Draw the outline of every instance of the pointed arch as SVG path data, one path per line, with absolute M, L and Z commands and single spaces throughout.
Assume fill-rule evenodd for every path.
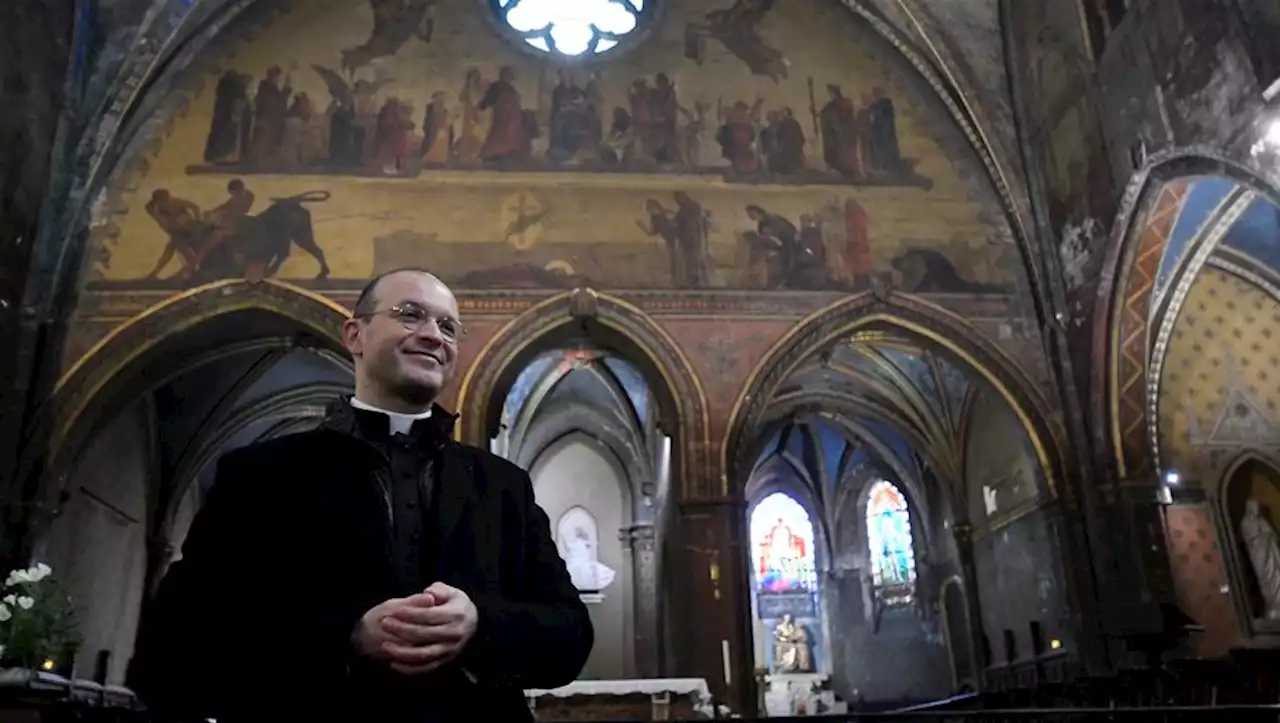
M 681 500 L 713 498 L 721 494 L 712 484 L 708 409 L 701 382 L 683 351 L 659 324 L 640 309 L 616 297 L 586 288 L 558 294 L 533 306 L 506 324 L 481 350 L 464 377 L 458 395 L 461 420 L 456 432 L 462 441 L 483 446 L 500 417 L 505 391 L 528 362 L 552 340 L 587 337 L 622 353 L 648 376 L 661 410 L 660 425 L 673 438 L 678 451 Z
M 1161 225 L 1164 216 L 1176 212 L 1179 200 L 1163 192 L 1181 179 L 1206 175 L 1223 176 L 1239 183 L 1247 189 L 1280 205 L 1280 191 L 1268 183 L 1258 172 L 1210 148 L 1196 146 L 1169 150 L 1152 156 L 1126 187 L 1106 248 L 1093 321 L 1093 365 L 1091 377 L 1095 442 L 1106 451 L 1122 480 L 1149 473 L 1155 480 L 1155 452 L 1151 432 L 1157 396 L 1149 393 L 1153 381 L 1147 346 L 1153 332 L 1150 308 L 1157 271 L 1170 237 L 1172 224 Z
M 780 386 L 797 369 L 835 339 L 869 328 L 894 328 L 938 346 L 949 352 L 964 368 L 989 382 L 1015 413 L 1031 441 L 1051 493 L 1057 495 L 1057 480 L 1062 478 L 1062 429 L 1051 422 L 1050 406 L 1023 370 L 996 346 L 961 318 L 942 308 L 912 296 L 863 292 L 832 304 L 810 315 L 777 343 L 758 363 L 734 404 L 722 446 L 722 467 L 739 485 L 750 469 L 751 434 L 768 415 Z
M 340 365 L 346 360 L 341 340 L 341 324 L 350 316 L 346 308 L 322 296 L 283 281 L 271 280 L 254 283 L 240 279 L 219 281 L 185 291 L 148 308 L 109 333 L 76 361 L 58 381 L 52 398 L 39 410 L 24 447 L 17 492 L 27 499 L 46 500 L 60 482 L 62 474 L 97 426 L 98 420 L 121 398 L 136 393 L 135 388 L 144 383 L 142 369 L 162 355 L 183 354 L 205 361 L 238 346 L 182 346 L 192 330 L 236 314 L 258 312 L 273 320 L 270 331 L 259 337 L 278 339 L 283 343 L 313 346 Z M 246 335 L 240 335 L 238 341 L 247 342 Z

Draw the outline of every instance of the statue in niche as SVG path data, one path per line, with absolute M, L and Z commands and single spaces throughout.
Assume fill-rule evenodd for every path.
M 797 624 L 791 614 L 784 614 L 774 631 L 774 664 L 775 672 L 785 674 L 813 672 L 812 651 L 807 634 L 803 627 Z
M 1280 619 L 1280 541 L 1274 528 L 1262 514 L 1259 502 L 1255 499 L 1250 499 L 1246 502 L 1244 514 L 1240 522 L 1240 530 L 1265 606 L 1265 617 L 1272 620 Z
M 599 561 L 595 521 L 589 512 L 579 506 L 567 511 L 561 519 L 558 525 L 560 552 L 575 587 L 582 593 L 597 593 L 609 586 L 616 576 L 616 572 Z

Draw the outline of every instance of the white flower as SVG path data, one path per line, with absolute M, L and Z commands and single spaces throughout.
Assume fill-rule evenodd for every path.
M 30 596 L 21 596 L 17 598 L 17 606 L 24 610 L 30 610 L 36 601 Z
M 11 587 L 20 584 L 28 583 L 32 581 L 29 571 L 24 569 L 18 569 L 10 572 L 5 582 L 5 587 Z
M 27 570 L 28 575 L 32 582 L 37 582 L 51 575 L 52 571 L 51 567 L 42 562 L 34 565 Z
M 7 605 L 0 604 L 0 622 L 4 622 L 10 620 L 12 617 L 12 613 L 10 609 Z
M 11 594 L 4 597 L 3 600 L 4 603 L 10 606 L 16 605 L 17 598 L 17 594 Z

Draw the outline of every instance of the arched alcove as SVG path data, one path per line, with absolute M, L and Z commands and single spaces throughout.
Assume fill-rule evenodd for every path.
M 601 343 L 624 341 L 616 337 L 571 333 L 572 328 L 538 339 L 503 377 L 510 380 L 508 387 L 495 389 L 498 413 L 488 434 L 490 449 L 532 472 L 536 494 L 554 522 L 564 509 L 579 509 L 597 521 L 598 549 L 613 560 L 605 564 L 617 575 L 609 590 L 580 589 L 596 623 L 599 643 L 584 677 L 615 678 L 657 675 L 661 667 L 662 635 L 660 596 L 661 560 L 658 550 L 667 525 L 671 464 L 671 440 L 659 425 L 664 402 L 630 354 Z M 560 469 L 548 473 L 550 460 L 569 465 L 574 454 L 582 470 Z M 574 564 L 567 542 L 560 549 L 571 569 Z M 608 458 L 607 470 L 599 461 Z
M 596 644 L 581 675 L 582 679 L 625 679 L 635 676 L 635 649 L 636 625 L 634 603 L 635 565 L 626 544 L 625 532 L 632 526 L 629 483 L 624 467 L 607 447 L 582 431 L 568 433 L 543 451 L 534 461 L 530 469 L 536 501 L 548 515 L 561 554 L 588 607 L 596 633 Z
M 1184 153 L 1158 156 L 1131 186 L 1117 224 L 1112 257 L 1108 259 L 1113 284 L 1101 290 L 1094 344 L 1107 352 L 1093 374 L 1105 392 L 1100 426 L 1121 480 L 1155 487 L 1164 483 L 1176 504 L 1167 508 L 1163 557 L 1157 539 L 1138 548 L 1157 551 L 1140 562 L 1146 566 L 1168 564 L 1178 607 L 1206 630 L 1191 641 L 1201 656 L 1216 656 L 1258 633 L 1256 596 L 1238 540 L 1241 500 L 1223 497 L 1236 488 L 1227 484 L 1238 461 L 1252 455 L 1265 459 L 1280 445 L 1280 400 L 1274 380 L 1280 369 L 1271 350 L 1280 325 L 1280 195 L 1243 167 L 1212 155 Z M 1224 585 L 1240 594 L 1222 595 Z M 1138 532 L 1151 526 L 1133 525 Z
M 832 648 L 832 685 L 838 692 L 871 700 L 925 699 L 944 695 L 960 686 L 953 651 L 972 651 L 983 627 L 1010 632 L 1019 642 L 1019 660 L 1031 656 L 1033 629 L 1074 641 L 1070 553 L 1057 511 L 1055 480 L 1060 478 L 1059 434 L 1046 411 L 1048 404 L 1019 367 L 960 320 L 915 298 L 867 296 L 844 300 L 812 316 L 776 344 L 760 362 L 736 405 L 723 454 L 733 482 L 751 499 L 761 454 L 776 450 L 808 471 L 805 488 L 830 542 L 830 565 L 821 584 Z M 946 621 L 943 581 L 954 578 L 965 596 L 964 623 Z M 825 426 L 799 436 L 806 442 L 791 450 L 774 429 L 809 425 L 817 419 Z M 950 645 L 943 630 L 948 626 L 967 640 Z M 886 552 L 885 536 L 896 540 Z
M 32 455 L 30 469 L 43 472 L 36 490 L 45 514 L 32 521 L 31 543 L 35 556 L 54 566 L 76 600 L 92 602 L 83 606 L 81 667 L 90 669 L 100 651 L 111 653 L 109 680 L 119 682 L 130 657 L 140 605 L 176 557 L 190 521 L 213 480 L 213 463 L 222 453 L 268 435 L 316 423 L 329 403 L 351 388 L 350 364 L 336 338 L 342 314 L 340 308 L 278 283 L 223 282 L 154 308 L 124 325 L 64 377 L 58 396 L 46 411 L 53 442 L 48 456 Z

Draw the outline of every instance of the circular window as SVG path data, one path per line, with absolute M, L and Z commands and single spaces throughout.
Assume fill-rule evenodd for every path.
M 531 46 L 544 52 L 572 56 L 578 56 L 603 53 L 617 46 L 621 38 L 635 30 L 648 0 L 496 0 L 496 7 L 500 20 L 509 26 Z

